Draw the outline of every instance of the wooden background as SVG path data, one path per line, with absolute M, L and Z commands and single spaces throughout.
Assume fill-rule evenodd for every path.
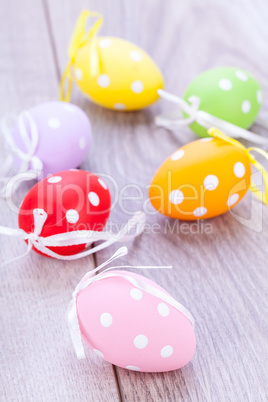
M 267 233 L 268 208 L 255 201 L 249 193 L 233 212 L 247 221 L 247 225 L 241 223 L 230 213 L 203 223 L 198 230 L 194 223 L 186 223 L 182 231 L 178 225 L 174 234 L 166 225 L 176 223 L 156 213 L 147 205 L 148 222 L 157 224 L 155 234 L 151 231 L 129 244 L 129 255 L 119 262 L 130 264 L 173 264 L 173 271 L 143 271 L 144 275 L 155 280 L 191 311 L 196 320 L 197 349 L 193 360 L 181 370 L 160 374 L 137 373 L 114 367 L 86 349 L 87 359 L 79 362 L 75 357 L 64 316 L 74 287 L 85 272 L 107 259 L 118 246 L 112 247 L 92 257 L 75 262 L 66 263 L 44 258 L 33 252 L 25 258 L 1 268 L 1 348 L 0 399 L 6 401 L 268 401 L 267 378 L 268 365 L 267 346 Z M 0 69 L 0 103 L 1 117 L 19 112 L 44 101 L 57 99 L 60 75 L 67 61 L 66 50 L 75 21 L 83 7 L 103 13 L 105 21 L 101 34 L 122 37 L 139 45 L 153 57 L 164 73 L 167 90 L 181 95 L 190 81 L 202 70 L 216 66 L 229 65 L 247 69 L 259 79 L 265 94 L 268 94 L 267 68 L 268 56 L 268 6 L 265 0 L 216 1 L 134 0 L 91 0 L 60 1 L 48 0 L 1 0 L 0 5 L 1 16 L 0 39 L 1 46 Z M 86 111 L 93 125 L 94 137 L 89 155 L 82 167 L 96 173 L 110 175 L 125 194 L 134 199 L 116 204 L 112 211 L 110 221 L 120 225 L 130 217 L 126 212 L 142 209 L 147 198 L 147 187 L 157 168 L 165 158 L 181 145 L 195 139 L 194 134 L 186 127 L 174 133 L 155 127 L 153 120 L 156 114 L 170 106 L 162 101 L 143 111 L 132 113 L 115 113 L 91 104 L 76 88 L 72 100 Z M 24 242 L 1 236 L 1 262 L 26 251 Z M 17 214 L 9 209 L 4 200 L 0 200 L 0 224 L 17 228 Z M 18 206 L 32 183 L 28 183 L 21 187 L 15 199 Z M 139 185 L 143 191 L 140 197 L 134 188 L 124 189 L 127 184 Z M 262 116 L 268 117 L 267 96 L 262 109 Z M 113 198 L 117 194 L 111 183 Z M 255 126 L 257 132 L 268 133 Z

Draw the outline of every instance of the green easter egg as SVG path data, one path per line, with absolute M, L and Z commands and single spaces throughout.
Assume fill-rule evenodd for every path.
M 188 87 L 183 97 L 190 104 L 192 97 L 198 97 L 200 100 L 199 110 L 207 112 L 219 118 L 234 124 L 242 128 L 246 129 L 252 125 L 256 118 L 259 111 L 262 100 L 262 91 L 259 83 L 253 76 L 246 71 L 239 68 L 229 67 L 221 67 L 208 70 L 202 73 L 193 80 Z M 195 122 L 189 126 L 199 137 L 208 137 L 207 130 Z M 189 117 L 185 113 L 184 117 Z

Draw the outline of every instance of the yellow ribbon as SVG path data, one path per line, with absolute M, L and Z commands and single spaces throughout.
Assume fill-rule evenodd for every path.
M 212 128 L 207 131 L 213 138 L 218 138 L 231 144 L 241 149 L 249 158 L 250 163 L 261 173 L 263 178 L 264 184 L 264 192 L 260 190 L 255 186 L 253 182 L 251 184 L 250 190 L 256 195 L 259 200 L 268 205 L 268 174 L 264 167 L 259 163 L 251 153 L 253 151 L 261 155 L 268 160 L 268 153 L 261 149 L 256 147 L 247 148 L 238 141 L 234 139 L 227 136 L 220 131 L 216 128 Z
M 76 24 L 71 40 L 68 50 L 68 55 L 70 59 L 68 64 L 62 76 L 60 83 L 60 101 L 69 101 L 71 97 L 72 75 L 71 68 L 74 64 L 76 55 L 79 49 L 88 42 L 90 41 L 89 68 L 90 74 L 93 78 L 99 74 L 100 64 L 98 50 L 97 45 L 96 36 L 103 22 L 103 18 L 101 14 L 84 10 L 80 15 Z M 97 20 L 92 27 L 88 30 L 86 30 L 86 25 L 89 18 L 97 16 Z M 68 79 L 67 90 L 65 94 L 64 86 L 66 78 Z

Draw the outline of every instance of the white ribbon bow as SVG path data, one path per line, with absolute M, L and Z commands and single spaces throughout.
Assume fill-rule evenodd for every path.
M 17 145 L 14 139 L 5 119 L 1 120 L 1 130 L 3 134 L 9 154 L 7 157 L 2 169 L 2 175 L 6 176 L 13 163 L 14 159 L 14 155 L 22 161 L 18 174 L 12 177 L 4 177 L 0 178 L 0 182 L 3 187 L 0 192 L 0 196 L 8 198 L 14 193 L 22 181 L 31 180 L 39 177 L 43 169 L 43 163 L 35 154 L 39 140 L 38 128 L 34 120 L 29 113 L 25 111 L 20 114 L 18 120 L 18 128 L 22 139 L 27 150 L 27 152 L 23 152 Z M 29 134 L 25 124 L 25 120 L 27 119 L 29 123 Z M 30 164 L 32 164 L 34 170 L 30 170 Z
M 23 229 L 14 229 L 0 226 L 0 234 L 18 237 L 24 240 L 28 240 L 28 247 L 26 253 L 20 256 L 3 263 L 0 265 L 2 266 L 15 261 L 23 257 L 29 253 L 34 246 L 38 250 L 44 254 L 53 258 L 66 261 L 75 260 L 85 257 L 103 249 L 118 241 L 122 240 L 126 241 L 141 234 L 144 228 L 144 224 L 146 220 L 145 214 L 140 211 L 134 214 L 124 227 L 116 234 L 110 232 L 87 230 L 80 230 L 57 234 L 45 237 L 40 236 L 42 229 L 47 218 L 47 213 L 41 209 L 34 209 L 34 231 L 30 233 L 25 232 Z M 49 249 L 48 247 L 61 247 L 86 244 L 95 242 L 98 241 L 105 241 L 99 245 L 74 255 L 61 255 Z M 129 235 L 128 232 L 134 228 L 136 232 L 132 235 Z
M 200 100 L 198 97 L 192 96 L 189 100 L 190 104 L 180 97 L 173 95 L 159 88 L 158 93 L 160 97 L 178 105 L 189 117 L 184 119 L 173 119 L 170 114 L 164 114 L 160 115 L 155 118 L 155 124 L 171 130 L 184 125 L 189 125 L 196 122 L 207 130 L 212 127 L 216 127 L 233 138 L 238 138 L 240 137 L 257 144 L 268 145 L 268 139 L 237 126 L 231 123 L 216 117 L 204 111 L 199 110 Z
M 69 329 L 72 341 L 76 354 L 79 359 L 85 358 L 85 354 L 82 341 L 77 314 L 77 307 L 76 303 L 78 294 L 92 283 L 108 278 L 115 277 L 120 277 L 126 279 L 135 287 L 156 297 L 166 303 L 175 308 L 189 319 L 190 323 L 194 326 L 194 319 L 190 312 L 182 305 L 169 295 L 141 280 L 125 274 L 112 272 L 113 273 L 106 273 L 111 270 L 124 268 L 147 269 L 156 269 L 158 268 L 171 269 L 173 266 L 130 266 L 126 265 L 120 266 L 114 266 L 107 269 L 95 276 L 93 275 L 101 269 L 116 259 L 127 254 L 128 251 L 126 247 L 120 247 L 112 257 L 92 271 L 87 272 L 77 285 L 72 295 L 72 299 L 67 309 L 66 318 L 69 325 Z

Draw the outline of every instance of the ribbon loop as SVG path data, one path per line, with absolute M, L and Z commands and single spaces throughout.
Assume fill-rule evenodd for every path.
M 268 173 L 265 169 L 260 162 L 257 161 L 253 155 L 251 155 L 251 152 L 255 152 L 258 153 L 268 160 L 268 153 L 262 149 L 255 147 L 246 148 L 245 146 L 238 141 L 225 135 L 218 129 L 213 127 L 207 131 L 212 137 L 221 139 L 222 140 L 241 149 L 248 157 L 251 164 L 262 174 L 264 185 L 264 192 L 260 191 L 254 184 L 255 183 L 251 182 L 251 188 L 250 186 L 251 191 L 255 194 L 258 199 L 267 205 L 268 205 Z
M 33 246 L 35 248 L 45 255 L 56 259 L 68 261 L 82 258 L 97 252 L 119 241 L 126 241 L 141 234 L 144 228 L 144 224 L 146 220 L 145 214 L 140 211 L 133 215 L 133 216 L 123 227 L 118 233 L 114 233 L 106 231 L 81 230 L 69 232 L 43 237 L 40 235 L 47 218 L 46 212 L 41 209 L 36 209 L 33 211 L 34 217 L 34 232 L 28 233 L 25 232 L 21 229 L 13 229 L 0 226 L 0 234 L 4 234 L 19 237 L 28 240 L 28 246 L 27 253 L 15 258 L 18 259 L 28 254 Z M 90 242 L 93 243 L 96 241 L 103 241 L 102 243 L 94 247 L 73 255 L 61 255 L 52 250 L 48 247 L 63 247 L 86 244 Z M 136 230 L 132 236 L 127 232 L 134 227 Z M 13 259 L 4 263 L 6 264 L 13 260 Z M 121 253 L 124 252 L 122 248 Z
M 187 101 L 179 97 L 160 89 L 157 91 L 159 96 L 179 106 L 183 112 L 189 116 L 189 117 L 181 119 L 174 119 L 168 114 L 163 114 L 156 117 L 155 121 L 156 125 L 164 127 L 171 130 L 182 126 L 189 125 L 195 122 L 197 123 L 206 129 L 213 127 L 217 127 L 222 130 L 228 133 L 232 138 L 236 138 L 240 137 L 257 144 L 268 145 L 268 139 L 259 135 L 230 123 L 200 109 L 200 101 L 198 97 L 193 96 Z
M 1 120 L 1 130 L 6 141 L 7 148 L 10 153 L 7 157 L 3 174 L 5 176 L 0 178 L 0 183 L 2 186 L 0 193 L 2 198 L 3 197 L 9 198 L 16 190 L 19 186 L 21 182 L 34 179 L 39 177 L 43 169 L 43 163 L 35 154 L 39 140 L 38 126 L 28 111 L 23 111 L 18 118 L 18 129 L 22 140 L 27 151 L 22 151 L 18 146 L 15 141 L 9 128 L 8 128 L 6 119 Z M 21 165 L 18 174 L 12 177 L 7 177 L 8 171 L 11 167 L 14 159 L 13 155 L 21 160 Z M 27 119 L 29 127 L 27 130 L 25 123 Z M 32 165 L 32 169 L 30 169 L 30 164 Z
M 78 51 L 81 47 L 87 43 L 89 43 L 89 71 L 92 78 L 98 75 L 100 70 L 100 66 L 99 55 L 97 45 L 96 36 L 103 22 L 103 18 L 101 14 L 84 10 L 80 15 L 76 24 L 70 43 L 68 50 L 68 55 L 70 59 L 64 72 L 61 79 L 60 86 L 60 100 L 63 101 L 69 102 L 71 97 L 72 78 L 72 67 L 75 63 L 75 59 Z M 97 21 L 93 25 L 87 32 L 86 25 L 89 18 L 97 16 Z M 67 86 L 67 91 L 65 91 L 64 87 L 66 79 L 68 79 Z

